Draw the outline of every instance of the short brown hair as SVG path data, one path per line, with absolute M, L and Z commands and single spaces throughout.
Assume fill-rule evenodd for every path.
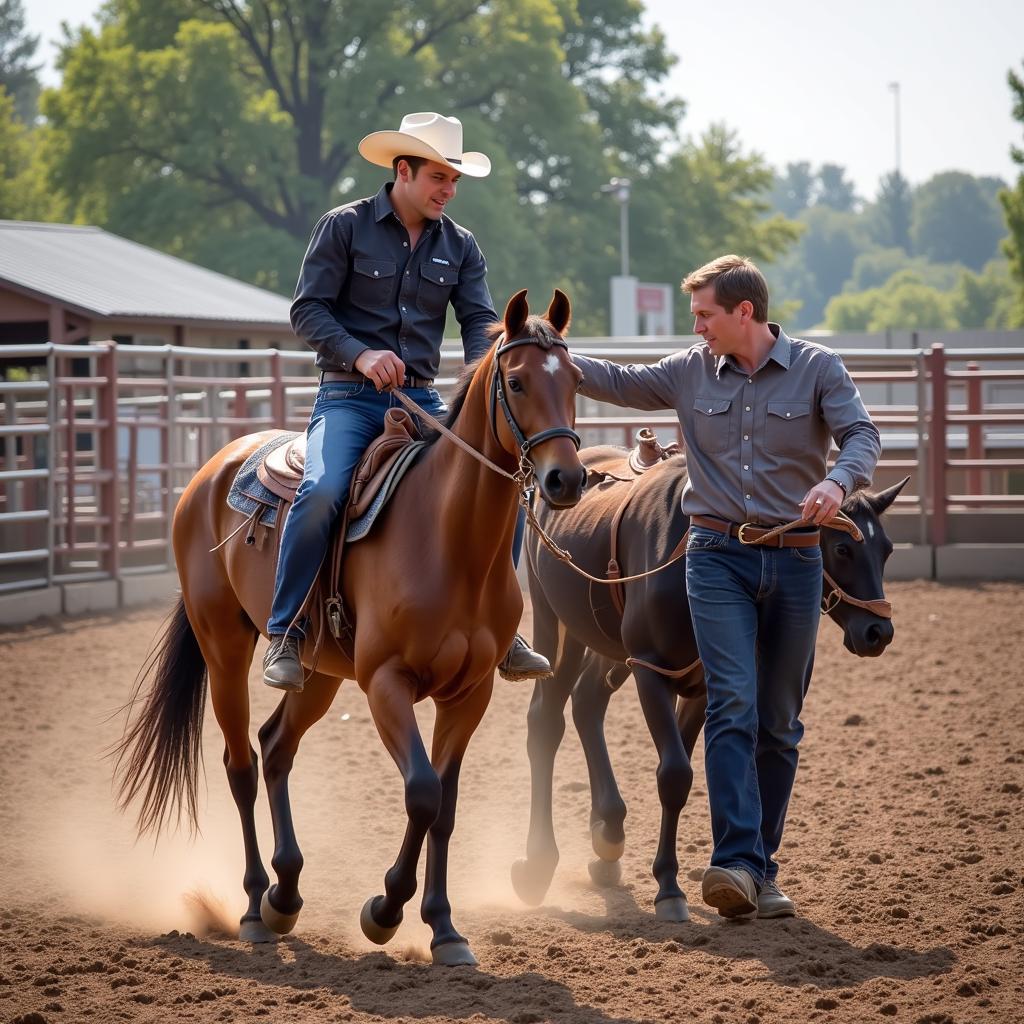
M 397 181 L 399 162 L 403 160 L 407 162 L 410 168 L 412 178 L 416 178 L 419 168 L 427 163 L 427 159 L 422 157 L 401 155 L 394 158 L 392 164 L 394 177 Z
M 765 323 L 768 319 L 769 292 L 765 277 L 756 265 L 748 258 L 731 254 L 721 256 L 690 273 L 682 283 L 682 291 L 689 293 L 713 284 L 716 303 L 731 313 L 738 303 L 747 300 L 753 304 L 753 317 L 756 322 Z

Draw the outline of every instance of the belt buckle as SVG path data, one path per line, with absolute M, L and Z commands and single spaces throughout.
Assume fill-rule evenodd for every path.
M 757 528 L 755 524 L 749 523 L 742 523 L 737 529 L 736 536 L 740 543 L 747 546 L 753 545 L 757 543 L 757 538 L 750 540 L 746 540 L 743 535 L 745 530 L 749 528 L 753 529 Z

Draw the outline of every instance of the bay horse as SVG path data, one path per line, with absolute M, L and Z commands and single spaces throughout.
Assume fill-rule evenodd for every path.
M 586 481 L 574 428 L 576 391 L 581 378 L 562 337 L 571 317 L 570 300 L 558 290 L 543 317 L 530 315 L 524 289 L 510 299 L 490 350 L 464 372 L 449 412 L 448 430 L 492 467 L 440 434 L 418 456 L 369 536 L 346 549 L 342 583 L 344 600 L 356 623 L 351 656 L 332 640 L 325 643 L 315 664 L 305 646 L 302 659 L 310 674 L 301 692 L 288 692 L 258 732 L 276 843 L 271 863 L 277 879 L 272 887 L 258 848 L 254 816 L 259 761 L 249 739 L 248 673 L 257 641 L 269 616 L 276 560 L 274 543 L 259 551 L 239 537 L 218 546 L 238 525 L 239 516 L 226 502 L 237 469 L 274 434 L 254 434 L 232 442 L 201 468 L 185 490 L 174 514 L 172 538 L 182 592 L 159 646 L 150 657 L 151 687 L 116 751 L 120 807 L 139 799 L 139 832 L 156 831 L 184 811 L 195 827 L 201 734 L 207 676 L 215 715 L 225 738 L 224 764 L 242 824 L 248 906 L 239 926 L 243 941 L 272 941 L 294 928 L 302 903 L 297 882 L 303 862 L 292 821 L 287 782 L 300 739 L 327 711 L 343 679 L 354 679 L 364 691 L 374 723 L 404 782 L 407 829 L 397 858 L 384 879 L 384 893 L 368 899 L 361 912 L 362 931 L 379 945 L 392 938 L 416 889 L 417 862 L 426 839 L 427 857 L 421 916 L 432 929 L 432 960 L 439 965 L 476 964 L 468 942 L 454 927 L 447 892 L 447 854 L 455 817 L 459 771 L 463 756 L 490 700 L 495 668 L 512 641 L 524 605 L 510 555 L 520 496 L 530 479 L 552 508 L 576 504 Z M 432 750 L 427 755 L 414 714 L 414 704 L 429 697 L 437 705 Z
M 678 884 L 677 828 L 693 780 L 690 759 L 705 717 L 706 692 L 686 596 L 685 557 L 638 581 L 622 584 L 623 608 L 621 615 L 606 586 L 587 582 L 558 559 L 534 536 L 527 537 L 528 575 L 534 618 L 534 647 L 552 662 L 554 676 L 536 682 L 528 714 L 528 751 L 531 768 L 531 808 L 526 858 L 512 864 L 512 882 L 519 897 L 530 906 L 541 903 L 549 887 L 559 858 L 552 817 L 553 762 L 565 728 L 564 707 L 571 694 L 572 712 L 587 761 L 591 795 L 591 840 L 597 858 L 588 865 L 592 879 L 599 885 L 617 884 L 624 850 L 626 806 L 617 787 L 604 736 L 604 719 L 610 699 L 632 670 L 645 719 L 660 756 L 656 780 L 663 813 L 653 872 L 656 881 L 655 912 L 660 920 L 687 921 L 687 899 Z M 601 445 L 579 453 L 593 480 L 577 507 L 553 516 L 541 509 L 537 516 L 554 543 L 570 553 L 575 565 L 602 579 L 611 554 L 611 532 L 615 514 L 629 491 L 633 491 L 618 532 L 616 558 L 622 576 L 645 573 L 667 563 L 689 526 L 680 501 L 686 479 L 685 458 L 669 458 L 633 480 L 625 449 Z M 828 578 L 823 584 L 823 609 L 843 630 L 846 649 L 861 657 L 878 657 L 893 639 L 890 605 L 882 598 L 882 569 L 893 547 L 879 519 L 908 480 L 879 493 L 854 492 L 841 508 L 859 527 L 863 541 L 828 528 L 822 531 L 823 566 Z

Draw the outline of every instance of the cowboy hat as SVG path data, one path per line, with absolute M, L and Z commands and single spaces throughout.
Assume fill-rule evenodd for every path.
M 358 152 L 370 162 L 379 166 L 391 168 L 395 158 L 401 156 L 414 156 L 444 164 L 459 172 L 472 177 L 486 177 L 491 169 L 490 159 L 480 152 L 462 152 L 463 135 L 461 122 L 458 118 L 448 117 L 432 112 L 421 112 L 404 115 L 399 131 L 378 131 L 365 136 L 358 145 Z

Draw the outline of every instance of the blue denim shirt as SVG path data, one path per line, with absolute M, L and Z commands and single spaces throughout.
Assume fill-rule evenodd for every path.
M 356 358 L 366 349 L 391 350 L 405 362 L 407 373 L 426 378 L 436 378 L 448 304 L 452 305 L 461 328 L 467 362 L 485 353 L 491 344 L 485 330 L 498 319 L 485 281 L 486 261 L 472 233 L 445 216 L 426 225 L 414 250 L 410 251 L 409 236 L 390 203 L 390 181 L 377 194 L 329 211 L 317 222 L 302 264 L 291 309 L 291 322 L 296 334 L 317 352 L 316 364 L 319 369 L 353 371 Z

